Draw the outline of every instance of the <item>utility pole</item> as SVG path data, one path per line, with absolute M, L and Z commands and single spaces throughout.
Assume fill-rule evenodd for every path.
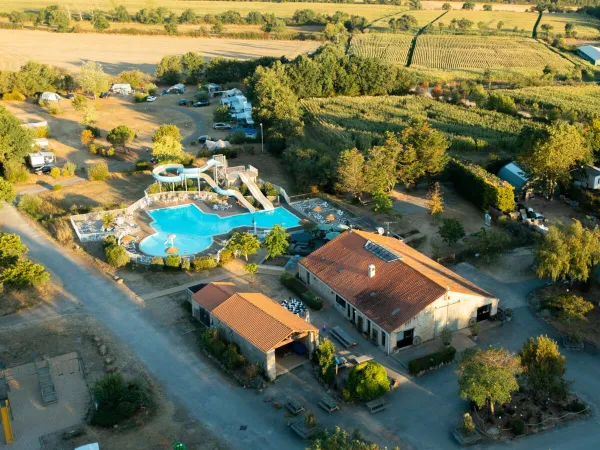
M 389 237 L 390 233 L 390 224 L 394 224 L 398 222 L 394 222 L 388 221 L 383 223 L 386 225 L 387 229 L 387 234 Z
M 264 153 L 264 144 L 263 129 L 263 125 L 264 124 L 260 123 L 261 135 L 261 153 Z

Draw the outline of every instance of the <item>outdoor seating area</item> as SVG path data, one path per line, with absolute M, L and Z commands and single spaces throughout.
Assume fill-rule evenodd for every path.
M 344 211 L 341 210 L 321 199 L 310 199 L 295 203 L 292 206 L 297 210 L 301 212 L 315 222 L 319 224 L 328 224 L 335 225 L 344 224 L 346 220 L 344 216 Z
M 81 216 L 81 220 L 73 220 L 73 224 L 79 236 L 82 237 L 89 235 L 110 234 L 120 235 L 134 233 L 140 231 L 140 227 L 133 218 L 133 214 L 128 214 L 126 210 L 120 210 L 118 211 L 108 211 L 93 213 Z M 107 216 L 113 216 L 112 226 L 106 227 L 102 219 Z

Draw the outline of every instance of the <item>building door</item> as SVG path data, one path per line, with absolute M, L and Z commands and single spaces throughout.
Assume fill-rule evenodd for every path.
M 436 308 L 435 313 L 434 335 L 439 337 L 439 333 L 446 327 L 454 331 L 458 329 L 458 325 L 459 313 L 460 301 L 450 304 L 442 306 Z
M 487 304 L 477 309 L 477 322 L 480 322 L 489 319 L 491 311 L 491 304 Z
M 357 321 L 357 326 L 358 330 L 362 332 L 363 330 L 363 317 L 359 315 Z
M 413 329 L 407 330 L 398 333 L 397 347 L 399 348 L 403 348 L 414 345 L 413 344 L 414 332 L 414 327 Z

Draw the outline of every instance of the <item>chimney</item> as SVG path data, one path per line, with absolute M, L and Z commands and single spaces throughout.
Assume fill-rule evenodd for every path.
M 373 278 L 375 276 L 376 270 L 375 265 L 371 264 L 368 267 L 368 276 L 369 278 Z

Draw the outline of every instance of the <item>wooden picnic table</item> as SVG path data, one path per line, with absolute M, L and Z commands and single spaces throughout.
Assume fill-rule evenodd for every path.
M 339 410 L 339 406 L 337 404 L 334 400 L 327 396 L 324 396 L 319 400 L 318 405 L 322 407 L 324 409 L 329 413 L 331 413 L 335 411 L 335 410 Z
M 356 343 L 351 336 L 346 333 L 343 329 L 338 326 L 336 326 L 331 329 L 330 334 L 334 336 L 345 348 L 348 348 L 356 345 Z
M 373 414 L 383 410 L 387 408 L 388 405 L 386 403 L 384 398 L 380 398 L 366 403 L 366 405 L 370 412 Z
M 289 397 L 287 403 L 286 402 L 286 407 L 292 414 L 297 415 L 301 412 L 305 410 L 305 409 L 299 401 L 293 397 Z

